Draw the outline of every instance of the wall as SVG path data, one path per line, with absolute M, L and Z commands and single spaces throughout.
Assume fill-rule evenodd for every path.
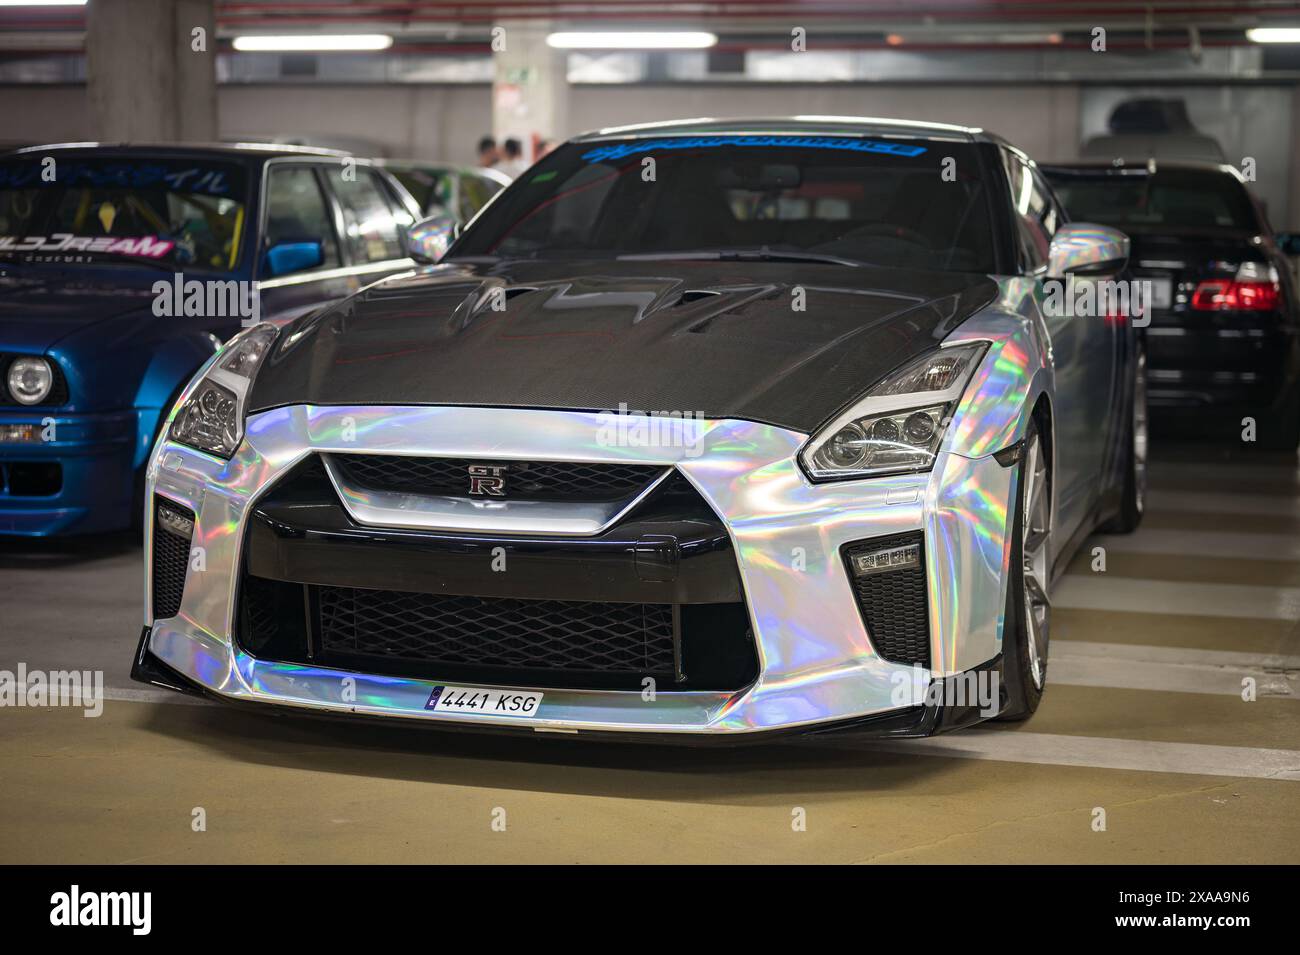
M 1085 89 L 1080 98 L 1081 131 L 1084 138 L 1105 133 L 1110 112 L 1120 101 L 1143 98 L 1182 100 L 1195 130 L 1218 140 L 1226 162 L 1243 170 L 1243 158 L 1253 158 L 1255 179 L 1252 188 L 1266 204 L 1275 228 L 1285 228 L 1288 221 L 1294 222 L 1297 193 L 1292 190 L 1293 161 L 1296 131 L 1292 123 L 1293 90 L 1289 87 L 1265 85 L 1247 86 L 1152 86 L 1128 85 L 1120 86 L 1095 86 Z
M 438 158 L 469 163 L 474 157 L 476 140 L 491 130 L 491 95 L 489 86 L 286 86 L 278 84 L 274 86 L 223 86 L 219 91 L 220 130 L 223 138 L 276 134 L 305 136 L 317 144 L 356 148 L 371 142 L 376 149 L 357 149 L 391 157 Z
M 879 115 L 987 126 L 1041 158 L 1069 158 L 1078 132 L 1078 92 L 1074 86 L 1005 87 L 901 86 L 691 86 L 579 86 L 571 88 L 570 133 L 604 126 L 706 115 L 771 116 L 804 114 Z M 418 85 L 340 86 L 276 85 L 222 85 L 217 93 L 221 138 L 276 135 L 302 136 L 315 141 L 367 143 L 388 156 L 431 156 L 466 162 L 473 158 L 475 141 L 490 128 L 490 89 L 486 86 Z M 89 139 L 84 89 L 76 87 L 0 87 L 0 110 L 6 140 L 34 142 Z
M 1080 138 L 1096 123 L 1105 87 L 1081 89 L 1073 84 L 1037 85 L 691 85 L 571 87 L 569 134 L 587 129 L 694 116 L 869 115 L 980 125 L 1009 139 L 1040 160 L 1074 159 Z M 471 163 L 476 140 L 490 128 L 491 91 L 487 85 L 277 85 L 227 84 L 218 89 L 219 128 L 222 138 L 291 136 L 390 157 L 432 157 Z M 1194 120 L 1247 154 L 1261 156 L 1261 177 L 1276 227 L 1300 226 L 1300 168 L 1288 160 L 1300 150 L 1300 99 L 1285 87 L 1268 88 L 1266 96 L 1251 99 L 1258 87 L 1221 87 L 1192 93 Z M 77 86 L 0 86 L 0 140 L 13 143 L 66 141 L 90 138 L 85 88 Z M 1256 103 L 1249 111 L 1198 109 L 1202 99 L 1211 104 L 1225 97 Z M 1268 130 L 1266 138 L 1251 132 Z
M 365 151 L 392 157 L 436 157 L 468 162 L 474 158 L 476 140 L 491 128 L 490 89 L 487 85 L 459 86 L 363 86 L 347 87 L 277 84 L 273 86 L 223 86 L 218 89 L 219 136 L 224 139 L 294 136 L 316 143 L 366 147 Z M 0 143 L 25 144 L 92 140 L 86 89 L 80 86 L 0 86 Z

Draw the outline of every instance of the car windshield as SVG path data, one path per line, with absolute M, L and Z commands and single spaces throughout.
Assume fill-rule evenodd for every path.
M 714 135 L 567 144 L 532 167 L 486 209 L 455 247 L 453 256 L 533 257 L 707 257 L 798 258 L 938 270 L 989 272 L 994 270 L 994 246 L 987 193 L 976 147 L 962 142 L 808 134 L 802 135 Z
M 226 272 L 238 267 L 244 225 L 247 173 L 241 165 L 194 159 L 61 157 L 54 153 L 0 162 L 0 262 L 47 263 L 110 263 L 189 271 Z
M 1072 219 L 1138 230 L 1163 227 L 1227 229 L 1256 231 L 1259 227 L 1245 188 L 1233 177 L 1225 173 L 1184 170 L 1160 170 L 1153 174 L 1078 174 L 1067 172 L 1049 172 L 1049 178 Z

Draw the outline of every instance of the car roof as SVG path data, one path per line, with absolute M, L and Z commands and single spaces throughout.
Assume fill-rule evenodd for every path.
M 246 143 L 123 143 L 70 142 L 23 147 L 4 155 L 13 156 L 48 153 L 55 150 L 82 153 L 102 153 L 116 155 L 192 155 L 201 154 L 223 156 L 231 158 L 316 157 L 341 159 L 351 155 L 347 152 L 333 149 L 279 144 Z
M 572 138 L 570 142 L 587 142 L 603 140 L 712 133 L 717 134 L 807 134 L 813 132 L 828 134 L 852 134 L 871 133 L 890 136 L 994 140 L 998 138 L 979 128 L 890 118 L 826 115 L 801 115 L 788 117 L 766 117 L 729 119 L 699 118 L 604 128 L 584 133 Z
M 504 185 L 510 182 L 510 177 L 492 168 L 447 162 L 407 159 L 384 158 L 375 160 L 376 165 L 391 170 L 406 170 L 456 173 L 490 179 Z

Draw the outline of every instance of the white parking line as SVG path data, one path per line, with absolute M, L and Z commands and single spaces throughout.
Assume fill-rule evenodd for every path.
M 1088 546 L 1101 545 L 1109 552 L 1215 558 L 1235 558 L 1300 561 L 1300 538 L 1295 535 L 1264 533 L 1260 534 L 1149 528 L 1130 535 L 1099 535 L 1090 539 Z
M 1020 731 L 972 729 L 927 739 L 888 741 L 862 741 L 863 748 L 904 754 L 983 759 L 1011 762 L 1148 772 L 1269 779 L 1300 782 L 1300 751 L 1048 734 Z
M 828 737 L 809 745 L 846 746 L 913 755 L 938 756 L 1107 769 L 1300 781 L 1300 751 L 1073 736 L 993 729 L 970 729 L 927 739 L 850 741 L 846 738 Z M 105 688 L 104 695 L 107 700 L 207 706 L 211 701 L 168 691 L 143 688 Z
M 1121 644 L 1090 641 L 1061 639 L 1051 643 L 1051 660 L 1054 665 L 1059 659 L 1102 658 L 1120 661 L 1135 661 L 1201 667 L 1231 667 L 1241 669 L 1262 669 L 1300 672 L 1300 655 L 1219 650 L 1210 650 L 1161 646 Z
M 1055 586 L 1052 593 L 1053 606 L 1068 609 L 1103 610 L 1156 614 L 1208 616 L 1242 618 L 1300 620 L 1300 588 L 1183 582 L 1136 578 L 1107 577 L 1103 574 L 1067 574 Z M 1225 646 L 1231 646 L 1231 633 L 1225 633 Z
M 1158 485 L 1162 479 L 1186 479 L 1189 474 L 1193 474 L 1207 485 L 1227 484 L 1234 486 L 1241 482 L 1254 480 L 1281 483 L 1292 481 L 1300 483 L 1300 469 L 1294 461 L 1288 463 L 1256 461 L 1234 463 L 1162 460 L 1150 462 L 1148 466 L 1148 476 L 1153 485 Z
M 212 701 L 199 697 L 174 691 L 148 687 L 130 688 L 105 687 L 103 693 L 105 701 L 126 702 L 136 702 L 189 705 L 215 705 Z
M 1154 512 L 1188 512 L 1217 515 L 1234 514 L 1291 517 L 1300 516 L 1300 497 L 1239 492 L 1230 493 L 1167 491 L 1153 490 L 1148 497 L 1147 510 Z
M 1256 696 L 1300 701 L 1300 657 L 1220 651 L 1202 651 L 1179 648 L 1138 646 L 1061 640 L 1052 642 L 1049 667 L 1051 683 L 1066 685 L 1220 695 L 1241 697 L 1247 678 L 1253 679 Z

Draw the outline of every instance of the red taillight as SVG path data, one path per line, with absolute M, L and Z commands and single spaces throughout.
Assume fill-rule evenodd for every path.
M 1239 281 L 1224 279 L 1200 281 L 1191 297 L 1191 309 L 1203 311 L 1271 311 L 1278 308 L 1280 301 L 1280 289 L 1277 283 L 1256 281 Z

